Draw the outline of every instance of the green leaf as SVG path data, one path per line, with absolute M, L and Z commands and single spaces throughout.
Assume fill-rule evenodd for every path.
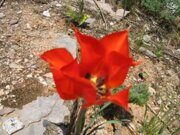
M 130 95 L 129 100 L 130 103 L 134 103 L 139 105 L 142 106 L 147 103 L 148 99 L 149 101 L 149 97 L 148 86 L 146 84 L 142 83 L 141 83 L 139 84 L 138 84 L 132 87 L 130 91 Z

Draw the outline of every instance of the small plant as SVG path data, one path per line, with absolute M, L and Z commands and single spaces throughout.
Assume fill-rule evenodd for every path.
M 68 8 L 67 15 L 68 16 L 70 17 L 70 21 L 74 23 L 76 25 L 80 26 L 84 24 L 88 17 L 88 16 L 89 15 L 85 14 L 84 9 L 84 0 L 78 0 L 77 5 L 78 9 L 77 7 L 76 10 L 74 10 L 70 8 Z
M 139 84 L 138 84 L 132 87 L 130 91 L 130 93 L 129 102 L 137 104 L 141 106 L 142 106 L 147 103 L 147 102 L 149 99 L 148 86 L 146 84 L 142 83 L 141 83 Z
M 157 48 L 155 52 L 155 53 L 157 57 L 162 57 L 163 55 L 164 48 L 163 44 L 160 44 Z
M 180 1 L 178 0 L 141 0 L 141 7 L 145 9 L 146 12 L 156 18 L 158 18 L 160 23 L 166 25 L 168 23 L 172 22 L 174 22 L 172 21 L 176 19 L 176 17 L 178 17 L 180 13 Z
M 135 85 L 130 89 L 130 91 L 129 102 L 132 103 L 137 104 L 141 106 L 142 106 L 147 103 L 148 99 L 149 101 L 149 97 L 148 86 L 146 84 L 142 83 L 139 84 Z M 114 94 L 117 93 L 125 88 L 125 86 L 121 85 L 123 86 L 121 86 L 117 88 L 113 89 L 112 93 Z
M 175 115 L 175 111 L 176 113 L 175 109 L 171 108 L 170 107 L 167 111 L 163 111 L 164 106 L 162 107 L 161 108 L 157 114 L 156 114 L 148 120 L 147 113 L 147 105 L 146 107 L 146 111 L 144 116 L 144 120 L 142 124 L 142 128 L 141 128 L 140 132 L 144 134 L 142 135 L 164 135 L 164 132 L 167 130 L 168 126 L 169 126 L 176 120 Z M 173 134 L 178 132 L 178 127 L 173 133 Z

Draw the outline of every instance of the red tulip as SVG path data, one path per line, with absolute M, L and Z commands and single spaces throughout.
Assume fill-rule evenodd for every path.
M 75 35 L 80 45 L 81 51 L 80 50 L 81 56 L 81 60 L 73 59 L 72 55 L 65 49 L 62 48 L 49 50 L 41 55 L 41 58 L 48 62 L 50 66 L 59 95 L 65 100 L 69 100 L 76 99 L 80 97 L 84 99 L 84 103 L 83 107 L 88 107 L 95 104 L 101 104 L 107 101 L 110 101 L 121 106 L 128 111 L 128 103 L 129 87 L 115 94 L 112 94 L 111 90 L 116 87 L 121 85 L 124 81 L 127 75 L 128 71 L 130 67 L 138 64 L 134 62 L 129 53 L 128 30 L 125 30 L 107 35 L 101 39 L 97 39 L 91 36 L 86 35 L 81 33 L 74 27 Z

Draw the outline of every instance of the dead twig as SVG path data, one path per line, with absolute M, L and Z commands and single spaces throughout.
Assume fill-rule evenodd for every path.
M 102 11 L 97 2 L 95 1 L 97 0 L 93 0 L 93 1 L 99 10 L 100 12 L 100 14 L 105 24 L 106 30 L 107 28 L 107 23 L 103 13 L 102 12 Z
M 0 5 L 0 7 L 2 7 L 5 1 L 6 0 L 1 0 Z

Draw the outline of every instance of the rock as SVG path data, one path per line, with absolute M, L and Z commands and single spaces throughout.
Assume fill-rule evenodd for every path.
M 84 22 L 90 25 L 91 25 L 97 20 L 94 18 L 89 18 Z
M 31 73 L 27 75 L 27 78 L 32 78 L 33 77 L 32 73 Z
M 111 27 L 113 25 L 115 24 L 112 22 L 110 22 Z
M 130 12 L 131 11 L 127 11 L 123 9 L 118 9 L 115 14 L 116 15 L 116 19 L 120 20 L 124 17 L 128 15 Z
M 9 66 L 10 68 L 15 69 L 22 69 L 23 67 L 22 66 L 15 63 L 11 63 Z
M 38 81 L 45 86 L 47 86 L 47 81 L 46 83 L 45 79 L 40 76 L 36 79 L 40 80 Z
M 12 118 L 7 119 L 5 122 L 4 121 L 2 126 L 3 128 L 8 134 L 12 134 L 18 131 L 19 130 L 21 130 L 24 126 L 22 122 L 16 117 Z
M 2 89 L 0 89 L 0 96 L 3 96 L 4 94 L 4 90 Z
M 51 16 L 49 10 L 45 10 L 47 11 L 43 11 L 43 16 L 48 17 L 50 17 Z
M 16 20 L 12 20 L 8 23 L 11 25 L 14 25 L 18 23 L 20 21 Z
M 13 112 L 15 109 L 14 108 L 4 107 L 4 108 L 0 110 L 0 116 L 6 115 Z
M 0 13 L 0 19 L 2 19 L 6 16 L 5 15 L 4 13 Z
M 53 76 L 51 72 L 47 73 L 44 75 L 44 77 L 49 78 L 53 78 Z
M 6 85 L 5 89 L 10 90 L 10 85 Z
M 63 103 L 58 101 L 60 100 L 58 100 L 54 106 L 50 114 L 49 115 L 46 119 L 51 122 L 57 124 L 63 123 L 64 121 L 64 117 L 68 115 L 70 115 L 70 113 L 67 107 L 61 104 Z
M 49 123 L 45 123 L 49 125 L 46 125 L 46 132 L 45 130 L 44 135 L 67 135 L 67 126 L 66 126 L 62 124 L 58 125 L 58 126 L 52 123 L 48 122 Z
M 43 128 L 43 124 L 41 120 L 40 122 L 30 124 L 29 126 L 18 132 L 13 135 L 43 135 L 46 129 L 45 128 L 44 126 Z
M 55 44 L 55 47 L 60 48 L 65 48 L 71 53 L 74 58 L 76 57 L 77 46 L 76 45 L 76 40 L 67 35 L 62 35 L 61 37 L 55 40 L 53 44 Z
M 55 122 L 59 121 L 63 121 L 65 115 L 68 115 L 66 107 L 63 104 L 63 100 L 59 98 L 59 96 L 58 94 L 54 94 L 54 95 L 47 97 L 38 97 L 37 100 L 34 101 L 28 104 L 23 106 L 23 108 L 20 113 L 20 120 L 26 125 L 30 124 L 31 123 L 39 121 L 43 118 L 51 120 Z M 57 113 L 55 115 L 55 111 L 56 113 L 59 108 L 59 112 L 66 112 L 66 114 L 62 113 L 63 114 Z M 53 119 L 56 117 L 57 121 Z M 53 117 L 51 113 L 53 113 L 54 116 Z
M 148 56 L 150 58 L 156 58 L 156 56 L 152 51 L 145 49 L 147 48 L 141 47 L 139 48 L 140 52 L 141 52 Z
M 158 105 L 161 105 L 162 104 L 162 100 L 160 99 L 157 101 Z
M 148 42 L 146 43 L 150 42 L 151 38 L 152 37 L 148 35 L 144 35 L 143 37 L 143 41 Z
M 103 2 L 105 1 L 96 1 L 101 10 L 107 13 L 113 17 L 115 19 L 119 20 L 123 18 L 123 16 L 125 16 L 131 12 L 129 11 L 125 11 L 124 13 L 124 9 L 118 9 L 115 13 L 112 8 L 112 6 L 108 3 Z M 88 5 L 88 7 L 85 7 L 92 10 L 97 11 L 97 9 L 95 3 L 91 0 L 86 0 L 84 1 L 88 3 L 84 5 Z
M 154 88 L 150 87 L 149 86 L 148 90 L 150 94 L 150 95 L 154 95 L 156 92 Z
M 62 5 L 58 3 L 57 2 L 56 7 L 62 7 Z

